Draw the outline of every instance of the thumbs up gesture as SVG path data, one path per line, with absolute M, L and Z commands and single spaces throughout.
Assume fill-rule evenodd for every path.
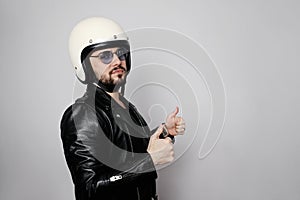
M 177 115 L 179 111 L 179 109 L 177 106 L 174 111 L 167 116 L 165 125 L 168 130 L 169 134 L 173 135 L 174 136 L 179 135 L 183 135 L 185 131 L 185 123 L 183 118 L 182 117 L 178 117 Z

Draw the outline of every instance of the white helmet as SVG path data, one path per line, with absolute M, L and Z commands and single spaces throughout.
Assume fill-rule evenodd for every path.
M 118 24 L 112 20 L 102 17 L 91 17 L 93 18 L 88 18 L 81 21 L 74 27 L 70 35 L 69 42 L 69 50 L 71 61 L 76 73 L 77 78 L 83 83 L 89 83 L 91 75 L 89 74 L 92 69 L 87 69 L 88 67 L 84 63 L 85 58 L 95 49 L 101 49 L 119 46 L 126 47 L 129 53 L 130 47 L 128 40 L 128 38 L 119 24 Z M 130 54 L 126 60 L 128 71 L 130 70 Z

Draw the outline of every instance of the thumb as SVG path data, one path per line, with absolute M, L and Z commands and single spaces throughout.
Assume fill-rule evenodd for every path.
M 175 109 L 171 114 L 171 116 L 174 117 L 178 114 L 179 110 L 179 109 L 177 105 Z
M 163 130 L 163 125 L 161 124 L 151 137 L 156 138 L 154 139 L 159 139 L 159 137 Z

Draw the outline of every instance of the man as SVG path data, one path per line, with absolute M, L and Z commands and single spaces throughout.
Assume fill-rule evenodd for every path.
M 175 135 L 183 134 L 185 127 L 184 119 L 177 117 L 178 108 L 168 116 L 165 123 L 155 130 L 150 131 L 145 121 L 134 106 L 123 97 L 127 74 L 129 73 L 131 68 L 130 57 L 130 46 L 127 37 L 121 27 L 113 21 L 105 18 L 96 17 L 83 20 L 75 26 L 70 36 L 69 45 L 71 60 L 78 78 L 82 83 L 87 84 L 87 92 L 65 111 L 61 121 L 61 135 L 65 156 L 75 187 L 75 195 L 77 200 L 92 200 L 96 199 L 115 200 L 144 200 L 157 199 L 155 181 L 157 177 L 156 166 L 171 162 L 174 158 L 173 144 Z

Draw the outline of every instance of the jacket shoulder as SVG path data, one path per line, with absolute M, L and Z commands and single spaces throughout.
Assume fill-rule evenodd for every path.
M 98 110 L 96 114 L 95 108 L 93 108 L 87 103 L 83 101 L 76 101 L 76 102 L 68 107 L 64 112 L 62 116 L 60 126 L 61 132 L 61 136 L 62 136 L 71 132 L 76 132 L 80 131 L 89 132 L 97 132 L 96 130 L 99 128 L 99 124 L 101 127 L 105 127 L 107 122 L 106 118 L 105 113 Z

